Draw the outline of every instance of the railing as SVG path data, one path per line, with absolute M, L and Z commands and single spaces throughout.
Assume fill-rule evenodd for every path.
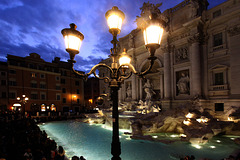
M 222 45 L 218 45 L 220 46 L 213 47 L 213 52 L 224 48 L 224 46 Z
M 210 90 L 214 91 L 223 90 L 227 90 L 228 89 L 228 85 L 213 85 L 215 86 L 210 86 Z
M 176 6 L 170 9 L 170 11 L 171 13 L 175 12 L 184 7 L 190 3 L 190 0 L 186 0 L 182 2 Z

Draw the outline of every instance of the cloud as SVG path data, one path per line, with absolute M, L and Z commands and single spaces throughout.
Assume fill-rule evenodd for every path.
M 64 41 L 60 31 L 64 28 L 68 28 L 70 23 L 75 23 L 78 27 L 77 29 L 83 33 L 85 37 L 80 52 L 76 57 L 77 62 L 74 67 L 84 71 L 89 71 L 91 67 L 103 59 L 107 58 L 110 53 L 112 35 L 108 32 L 108 28 L 105 17 L 105 12 L 113 7 L 111 6 L 117 6 L 124 12 L 126 17 L 119 37 L 122 37 L 126 35 L 136 28 L 135 20 L 137 15 L 140 15 L 140 8 L 145 0 L 139 0 L 135 1 L 123 0 L 73 0 L 69 1 L 65 0 L 43 0 L 39 1 L 35 0 L 0 0 L 0 59 L 4 60 L 7 54 L 17 55 L 23 57 L 28 55 L 33 52 L 40 54 L 45 61 L 50 62 L 54 59 L 55 56 L 60 58 L 65 61 L 70 58 L 65 50 L 64 45 Z M 160 8 L 162 12 L 167 9 L 173 7 L 183 0 L 163 0 L 163 4 Z M 217 0 L 219 1 L 210 0 L 210 7 L 214 6 L 227 0 Z M 158 0 L 150 0 L 150 2 L 155 4 L 161 2 Z

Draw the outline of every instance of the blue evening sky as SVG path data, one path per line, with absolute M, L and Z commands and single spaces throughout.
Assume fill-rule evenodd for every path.
M 70 23 L 74 23 L 78 26 L 78 30 L 83 33 L 85 37 L 79 54 L 74 58 L 77 62 L 75 65 L 75 69 L 85 71 L 89 71 L 91 67 L 100 62 L 100 60 L 108 57 L 111 46 L 112 35 L 108 31 L 108 27 L 105 18 L 105 12 L 113 7 L 111 6 L 116 6 L 125 13 L 125 19 L 122 27 L 122 31 L 118 37 L 122 37 L 126 35 L 136 28 L 135 17 L 140 15 L 140 8 L 146 0 L 0 0 L 0 61 L 6 61 L 7 54 L 25 57 L 34 52 L 40 54 L 41 58 L 50 63 L 55 57 L 60 57 L 62 61 L 67 61 L 69 58 L 68 54 L 65 50 L 64 41 L 60 31 L 64 28 L 68 28 Z M 150 0 L 148 1 L 155 4 L 163 1 L 163 5 L 159 8 L 162 12 L 167 9 L 173 7 L 184 0 Z M 208 8 L 210 8 L 228 0 L 209 0 L 210 4 Z

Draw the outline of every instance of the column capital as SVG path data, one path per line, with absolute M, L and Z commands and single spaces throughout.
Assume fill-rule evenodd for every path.
M 169 53 L 173 51 L 174 47 L 174 45 L 171 45 L 167 44 L 165 45 L 161 48 L 164 53 Z
M 201 37 L 200 33 L 195 33 L 197 34 L 191 35 L 193 36 L 189 38 L 188 41 L 190 44 L 196 43 L 200 43 L 202 40 L 202 35 Z

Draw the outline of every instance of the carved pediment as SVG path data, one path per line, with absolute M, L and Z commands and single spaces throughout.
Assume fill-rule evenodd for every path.
M 227 67 L 229 66 L 218 64 L 210 68 L 210 70 L 225 69 L 229 68 Z

